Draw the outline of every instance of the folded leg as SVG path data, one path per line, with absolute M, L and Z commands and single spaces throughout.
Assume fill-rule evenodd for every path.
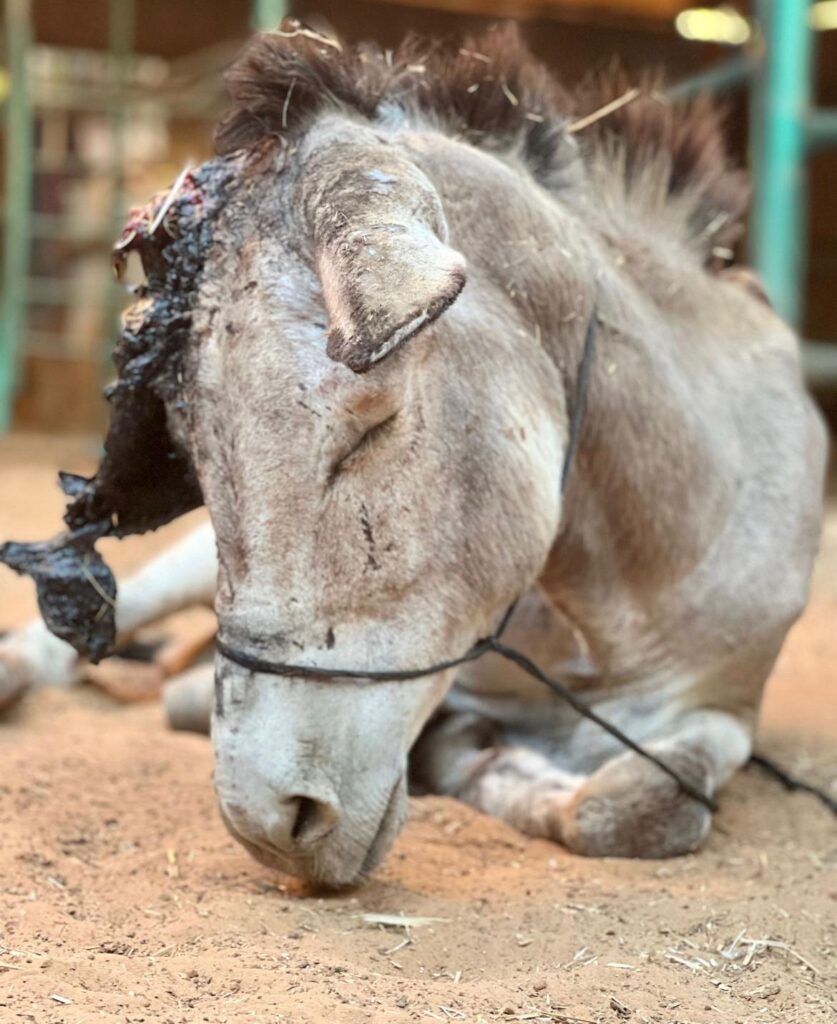
M 207 523 L 155 558 L 120 585 L 117 600 L 116 617 L 119 640 L 123 641 L 141 627 L 185 607 L 200 604 L 211 605 L 214 600 L 217 572 L 215 541 L 211 525 Z M 80 659 L 72 647 L 49 632 L 40 618 L 11 633 L 0 642 L 0 707 L 5 693 L 8 701 L 32 683 L 65 686 L 75 683 L 80 675 Z
M 472 713 L 457 713 L 437 719 L 420 738 L 413 755 L 413 773 L 420 785 L 431 791 L 455 796 L 529 835 L 554 839 L 577 853 L 593 856 L 668 857 L 696 850 L 710 829 L 711 812 L 703 805 L 681 791 L 676 782 L 654 765 L 631 751 L 610 758 L 588 776 L 562 770 L 533 745 L 503 743 L 503 733 L 487 719 Z M 749 758 L 751 746 L 750 726 L 729 713 L 698 709 L 683 715 L 664 731 L 645 741 L 645 747 L 676 770 L 684 779 L 710 796 Z

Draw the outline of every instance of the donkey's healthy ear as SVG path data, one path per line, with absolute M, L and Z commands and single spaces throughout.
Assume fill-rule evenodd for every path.
M 448 230 L 439 195 L 425 174 L 394 145 L 381 139 L 373 130 L 334 118 L 326 120 L 309 135 L 303 155 L 302 209 L 313 241 L 315 259 L 329 318 L 328 355 L 361 374 L 436 319 L 458 296 L 466 281 L 464 257 L 447 244 Z

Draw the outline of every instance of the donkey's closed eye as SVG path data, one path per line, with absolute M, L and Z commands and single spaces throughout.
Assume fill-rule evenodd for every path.
M 390 414 L 384 419 L 368 428 L 352 445 L 349 450 L 341 454 L 330 470 L 328 480 L 328 486 L 332 486 L 339 475 L 354 466 L 370 449 L 373 444 L 391 433 L 394 428 L 394 422 L 398 415 L 397 411 Z

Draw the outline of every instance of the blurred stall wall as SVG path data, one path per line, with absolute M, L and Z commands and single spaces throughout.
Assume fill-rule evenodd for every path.
M 18 352 L 13 422 L 16 427 L 45 430 L 100 430 L 107 413 L 99 392 L 110 373 L 110 354 L 125 297 L 111 279 L 109 249 L 129 209 L 172 180 L 186 163 L 202 160 L 211 152 L 212 124 L 223 106 L 222 71 L 243 44 L 252 24 L 266 24 L 284 8 L 322 29 L 352 40 L 371 38 L 392 47 L 410 30 L 432 35 L 475 31 L 499 17 L 519 17 L 532 48 L 569 84 L 608 64 L 615 54 L 630 69 L 656 67 L 676 82 L 726 58 L 730 49 L 687 41 L 673 30 L 674 15 L 689 5 L 685 0 L 289 0 L 57 0 L 0 0 L 0 4 L 30 11 L 32 46 L 26 58 L 26 77 L 31 103 L 31 216 L 25 217 L 31 241 L 26 258 L 24 295 L 18 290 L 24 325 Z M 837 205 L 832 184 L 837 156 L 825 151 L 812 162 L 807 303 L 809 328 L 816 336 L 837 339 L 837 310 L 833 284 L 837 270 Z M 837 104 L 837 31 L 819 39 L 818 99 L 823 104 Z M 742 163 L 747 153 L 747 105 L 744 90 L 729 94 L 730 137 Z M 22 219 L 7 202 L 3 234 Z
M 8 133 L 4 133 L 3 156 L 6 173 L 2 234 L 21 246 L 21 219 L 27 256 L 4 291 L 4 311 L 19 322 L 11 422 L 17 428 L 53 431 L 100 431 L 108 414 L 100 390 L 111 374 L 110 354 L 127 297 L 111 273 L 110 248 L 130 209 L 173 180 L 185 165 L 205 159 L 211 152 L 212 126 L 223 104 L 222 72 L 249 34 L 249 3 L 136 0 L 0 0 L 5 6 L 3 47 L 9 64 L 14 58 L 8 15 L 27 16 L 29 44 L 8 96 L 18 101 L 25 90 L 28 122 L 23 129 L 32 142 L 24 161 L 31 172 L 27 197 L 21 200 L 7 161 Z M 13 344 L 12 330 L 3 330 L 4 351 Z

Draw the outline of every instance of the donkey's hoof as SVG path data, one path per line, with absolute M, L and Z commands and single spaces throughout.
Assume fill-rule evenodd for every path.
M 573 851 L 584 855 L 645 858 L 662 858 L 680 855 L 696 850 L 707 835 L 711 822 L 711 811 L 681 790 L 675 781 L 653 764 L 633 753 L 628 753 L 606 764 L 581 786 L 562 815 L 562 841 Z M 693 755 L 668 751 L 664 756 L 667 763 L 696 788 L 709 794 L 711 790 L 706 767 Z

